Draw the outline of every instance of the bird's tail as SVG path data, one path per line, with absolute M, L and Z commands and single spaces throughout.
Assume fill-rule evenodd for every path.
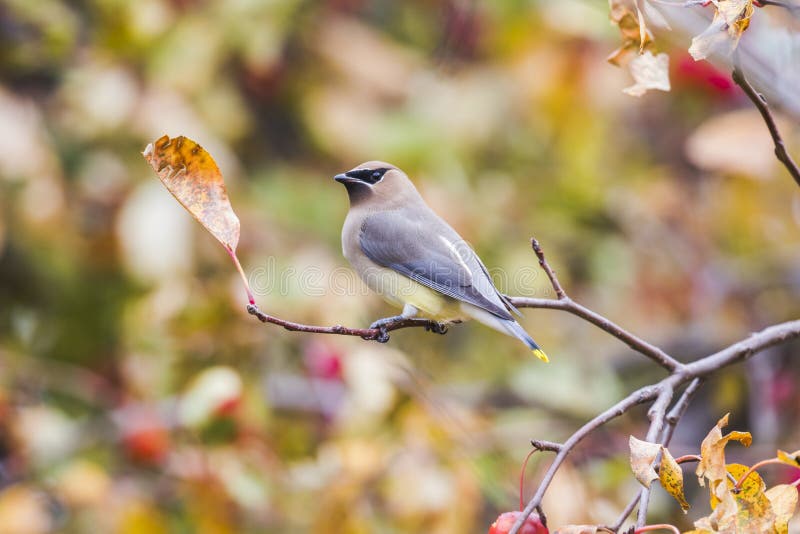
M 545 362 L 549 362 L 549 359 L 545 353 L 522 327 L 522 326 L 513 319 L 502 319 L 482 309 L 472 305 L 462 305 L 461 309 L 469 316 L 490 327 L 519 339 L 531 350 L 536 357 Z
M 536 357 L 546 363 L 549 362 L 549 358 L 541 348 L 537 344 L 528 333 L 524 330 L 520 324 L 513 320 L 501 320 L 502 325 L 509 334 L 519 339 L 528 346 Z

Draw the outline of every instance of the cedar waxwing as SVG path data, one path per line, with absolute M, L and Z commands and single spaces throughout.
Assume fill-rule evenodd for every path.
M 369 161 L 333 178 L 346 187 L 351 204 L 342 231 L 343 254 L 366 284 L 392 304 L 402 307 L 402 315 L 376 321 L 371 328 L 379 328 L 396 319 L 419 316 L 446 323 L 471 318 L 521 340 L 543 361 L 548 361 L 547 356 L 515 320 L 511 312 L 519 313 L 496 288 L 485 267 L 471 247 L 443 220 L 430 209 L 405 173 L 393 165 L 378 161 Z

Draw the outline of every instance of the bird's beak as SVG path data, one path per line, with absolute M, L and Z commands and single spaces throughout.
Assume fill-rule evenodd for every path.
M 350 177 L 343 173 L 342 174 L 338 174 L 334 176 L 334 180 L 341 183 L 346 183 L 359 181 L 354 178 Z

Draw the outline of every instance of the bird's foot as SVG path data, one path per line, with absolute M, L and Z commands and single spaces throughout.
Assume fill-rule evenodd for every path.
M 443 335 L 447 333 L 448 329 L 448 324 L 444 322 L 431 321 L 428 325 L 425 326 L 425 330 L 433 333 Z
M 397 321 L 405 319 L 403 315 L 381 318 L 370 325 L 370 329 L 376 329 L 380 331 L 375 337 L 371 338 L 380 343 L 384 343 L 388 342 L 390 338 L 387 327 Z

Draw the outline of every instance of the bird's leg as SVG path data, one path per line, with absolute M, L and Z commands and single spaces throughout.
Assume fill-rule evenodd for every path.
M 378 329 L 380 332 L 378 336 L 374 339 L 380 343 L 386 343 L 389 339 L 389 335 L 386 327 L 393 323 L 407 319 L 412 318 L 416 315 L 418 310 L 413 306 L 409 304 L 406 304 L 403 309 L 402 313 L 399 315 L 383 318 L 376 321 L 371 324 L 369 329 Z
M 380 332 L 378 336 L 374 339 L 381 343 L 386 343 L 389 339 L 389 335 L 386 327 L 398 321 L 406 319 L 403 315 L 398 315 L 380 319 L 374 322 L 370 325 L 370 329 L 378 329 Z
M 442 335 L 446 334 L 448 330 L 448 322 L 442 322 L 432 321 L 427 325 L 425 326 L 425 330 L 434 333 Z

